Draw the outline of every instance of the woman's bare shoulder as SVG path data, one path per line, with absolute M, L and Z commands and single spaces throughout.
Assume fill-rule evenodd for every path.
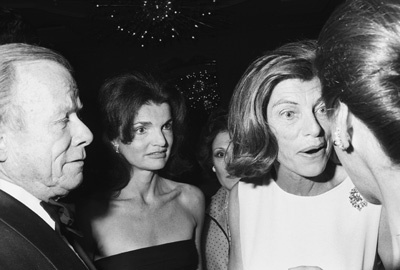
M 181 203 L 182 205 L 190 208 L 194 208 L 203 207 L 205 202 L 205 200 L 203 192 L 197 187 L 193 185 L 185 183 L 182 183 L 166 179 L 166 181 L 168 181 L 170 186 L 174 189 L 179 191 L 179 194 L 178 199 Z

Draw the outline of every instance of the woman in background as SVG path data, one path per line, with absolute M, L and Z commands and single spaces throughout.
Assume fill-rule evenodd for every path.
M 204 268 L 208 270 L 226 270 L 228 266 L 230 243 L 231 239 L 228 224 L 228 214 L 229 192 L 239 179 L 231 177 L 227 174 L 225 161 L 230 142 L 229 135 L 227 128 L 227 111 L 220 109 L 213 112 L 210 116 L 200 139 L 198 157 L 199 162 L 205 174 L 219 182 L 220 187 L 216 193 L 211 197 L 211 202 L 206 211 L 202 240 L 202 251 Z
M 248 68 L 237 85 L 231 100 L 228 125 L 232 140 L 232 153 L 228 168 L 230 174 L 243 179 L 231 190 L 229 225 L 232 233 L 232 244 L 230 270 L 241 269 L 249 270 L 270 269 L 279 270 L 308 265 L 308 269 L 373 269 L 375 264 L 379 222 L 381 210 L 380 206 L 367 203 L 358 192 L 342 167 L 331 161 L 332 142 L 325 104 L 321 99 L 321 87 L 314 65 L 317 46 L 315 41 L 303 41 L 287 44 L 266 53 L 254 61 Z
M 204 197 L 200 190 L 193 186 L 172 181 L 162 176 L 166 167 L 177 152 L 177 147 L 182 136 L 185 109 L 182 97 L 175 91 L 166 88 L 149 75 L 133 72 L 114 77 L 106 81 L 100 90 L 100 104 L 106 139 L 117 161 L 118 168 L 114 168 L 113 175 L 109 181 L 114 183 L 114 188 L 107 194 L 88 203 L 82 215 L 86 220 L 86 233 L 94 249 L 94 261 L 97 269 L 133 269 L 138 270 L 201 269 L 200 240 L 204 215 Z
M 329 109 L 329 115 L 332 122 L 331 130 L 334 134 L 335 146 L 338 157 L 362 195 L 371 203 L 382 204 L 386 225 L 381 227 L 380 239 L 387 239 L 387 245 L 380 245 L 379 252 L 386 269 L 400 269 L 400 63 L 400 0 L 355 0 L 348 1 L 335 10 L 321 31 L 318 41 L 320 47 L 317 58 L 317 63 L 323 87 L 322 95 Z

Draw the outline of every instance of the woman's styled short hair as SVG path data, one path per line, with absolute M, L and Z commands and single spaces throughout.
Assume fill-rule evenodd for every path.
M 214 140 L 219 133 L 224 132 L 228 132 L 228 128 L 227 123 L 228 120 L 227 111 L 223 109 L 217 109 L 211 113 L 206 124 L 203 129 L 199 140 L 197 158 L 200 165 L 204 173 L 208 176 L 216 177 L 212 171 L 213 161 L 213 156 L 212 145 Z
M 335 10 L 324 26 L 318 39 L 319 47 L 317 55 L 317 64 L 322 85 L 322 94 L 328 108 L 336 109 L 339 101 L 347 105 L 350 111 L 368 127 L 379 141 L 384 151 L 394 164 L 400 164 L 400 30 L 400 2 L 396 0 L 356 0 L 348 1 Z
M 242 76 L 235 89 L 231 100 L 229 112 L 228 127 L 232 142 L 232 154 L 228 162 L 228 173 L 236 177 L 243 178 L 247 177 L 249 178 L 262 176 L 269 172 L 277 157 L 278 151 L 277 141 L 270 128 L 267 122 L 267 108 L 272 92 L 277 84 L 288 79 L 299 79 L 305 81 L 311 80 L 318 75 L 314 67 L 316 48 L 316 41 L 310 40 L 305 40 L 286 44 L 272 51 L 268 51 L 263 55 L 257 59 L 250 65 Z
M 168 171 L 168 166 L 178 153 L 178 149 L 183 140 L 184 134 L 184 126 L 186 111 L 185 102 L 183 97 L 176 89 L 168 87 L 164 84 L 148 73 L 134 71 L 112 77 L 106 80 L 100 89 L 99 96 L 99 103 L 104 127 L 105 139 L 111 150 L 111 143 L 115 138 L 120 138 L 122 142 L 126 144 L 132 142 L 134 135 L 133 124 L 140 108 L 151 103 L 160 104 L 167 103 L 170 107 L 172 119 L 174 142 L 172 146 L 170 158 L 164 171 Z M 129 172 L 127 166 L 127 161 L 120 155 L 116 155 L 116 161 L 125 165 L 120 172 L 115 172 L 113 181 L 120 182 L 122 183 L 115 186 L 117 191 L 123 188 L 129 181 Z

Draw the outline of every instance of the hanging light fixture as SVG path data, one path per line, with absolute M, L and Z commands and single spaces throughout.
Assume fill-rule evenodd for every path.
M 211 29 L 214 27 L 209 22 L 209 18 L 213 15 L 212 11 L 215 6 L 215 0 L 203 0 L 199 1 L 187 0 L 121 0 L 117 1 L 113 0 L 99 0 L 96 4 L 96 16 L 107 20 L 114 24 L 116 31 L 126 34 L 138 41 L 141 47 L 158 44 L 163 44 L 168 41 L 185 39 L 192 40 L 196 40 L 200 31 L 204 31 L 205 28 Z

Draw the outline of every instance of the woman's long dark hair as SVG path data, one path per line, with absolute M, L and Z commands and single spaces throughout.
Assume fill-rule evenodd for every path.
M 167 164 L 159 173 L 166 177 L 173 177 L 178 173 L 175 165 L 180 162 L 179 152 L 179 148 L 184 138 L 186 109 L 184 99 L 177 90 L 162 83 L 153 76 L 147 73 L 134 71 L 112 77 L 105 81 L 100 90 L 99 97 L 99 104 L 103 122 L 104 136 L 104 140 L 111 153 L 110 163 L 110 169 L 107 176 L 108 180 L 108 192 L 115 195 L 128 184 L 130 177 L 130 165 L 122 155 L 116 153 L 110 142 L 119 137 L 123 143 L 129 143 L 134 139 L 133 124 L 138 112 L 142 106 L 151 103 L 160 104 L 167 103 L 170 107 L 173 124 L 173 132 L 174 140 L 171 151 L 171 154 Z

